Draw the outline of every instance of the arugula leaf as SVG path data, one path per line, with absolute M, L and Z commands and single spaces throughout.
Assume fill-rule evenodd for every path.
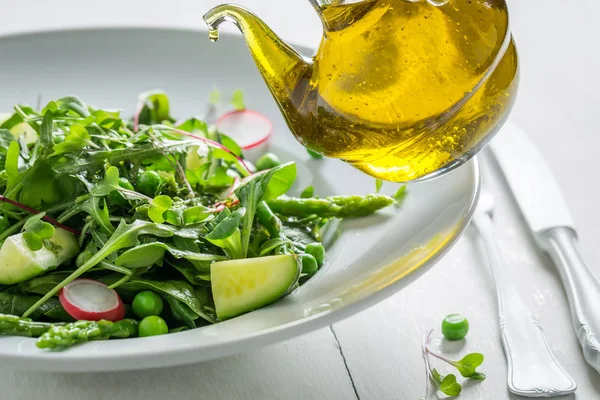
M 485 375 L 476 371 L 476 368 L 480 366 L 484 360 L 484 356 L 479 353 L 471 353 L 462 358 L 461 360 L 451 363 L 459 372 L 463 377 L 469 378 L 473 378 L 479 380 L 485 380 Z
M 149 267 L 164 256 L 165 252 L 167 252 L 177 259 L 186 259 L 192 261 L 208 261 L 208 262 L 225 260 L 227 258 L 219 255 L 206 254 L 182 250 L 173 247 L 162 242 L 152 242 L 137 246 L 126 251 L 116 259 L 115 264 L 119 266 L 123 266 L 127 268 L 136 268 Z
M 201 136 L 206 137 L 208 134 L 208 125 L 203 121 L 196 118 L 191 118 L 178 125 L 176 128 L 183 131 L 195 134 Z
M 117 167 L 111 166 L 106 170 L 105 175 L 102 181 L 98 184 L 94 186 L 90 193 L 94 196 L 105 196 L 116 190 L 118 191 L 120 189 L 119 182 L 119 171 Z
M 51 155 L 54 156 L 61 155 L 67 153 L 80 151 L 87 145 L 88 145 L 91 139 L 90 135 L 86 128 L 79 124 L 75 124 L 70 127 L 69 134 L 65 138 L 64 142 L 54 145 L 54 153 Z
M 0 155 L 3 156 L 0 160 L 2 160 L 1 166 L 2 165 L 4 165 L 4 160 L 3 160 L 6 156 L 8 149 L 11 144 L 11 143 L 16 141 L 14 135 L 8 130 L 4 129 L 0 129 Z
M 53 140 L 54 124 L 54 117 L 52 111 L 46 111 L 43 117 L 42 123 L 40 129 L 40 136 L 38 141 L 40 152 L 42 158 L 52 153 L 54 146 Z
M 21 182 L 20 202 L 25 204 L 33 208 L 40 208 L 42 204 L 52 205 L 65 198 L 72 189 L 73 181 L 72 177 L 65 177 L 59 180 L 55 175 L 53 171 L 44 160 L 38 159 L 32 168 L 23 173 Z
M 80 209 L 88 214 L 97 222 L 101 229 L 105 234 L 110 235 L 114 233 L 115 229 L 110 221 L 110 214 L 109 209 L 106 202 L 106 199 L 102 199 L 98 197 L 91 196 L 91 197 L 80 205 Z M 100 206 L 102 200 L 102 209 Z
M 288 191 L 294 182 L 296 177 L 296 167 L 295 163 L 287 163 L 257 174 L 247 182 L 241 185 L 234 191 L 241 204 L 246 208 L 246 213 L 243 221 L 242 234 L 242 258 L 247 255 L 252 226 L 259 201 L 273 199 L 283 194 Z
M 14 141 L 10 143 L 8 148 L 5 163 L 5 170 L 7 174 L 7 185 L 5 189 L 5 194 L 8 198 L 8 194 L 17 186 L 20 176 L 18 168 L 18 164 L 20 151 L 20 147 L 18 142 Z
M 246 208 L 242 207 L 231 214 L 226 207 L 221 214 L 225 216 L 205 238 L 207 240 L 211 243 L 223 249 L 230 258 L 235 259 L 244 258 L 245 256 L 242 248 L 241 237 L 239 226 L 246 212 Z
M 239 157 L 243 156 L 242 155 L 242 151 L 241 147 L 237 144 L 237 142 L 227 135 L 223 134 L 224 133 L 219 133 L 220 140 L 221 144 L 227 148 L 234 154 Z M 222 149 L 217 149 L 220 150 Z
M 163 123 L 165 121 L 174 122 L 170 115 L 170 105 L 168 96 L 163 91 L 151 91 L 142 93 L 139 97 L 138 102 L 141 106 L 141 110 L 139 116 L 139 123 L 144 125 L 159 124 Z
M 71 111 L 80 116 L 84 118 L 90 116 L 87 105 L 76 96 L 66 96 L 55 101 L 58 110 L 65 114 L 69 111 Z

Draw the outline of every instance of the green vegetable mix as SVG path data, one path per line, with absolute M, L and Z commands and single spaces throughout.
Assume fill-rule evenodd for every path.
M 73 96 L 53 100 L 40 110 L 17 104 L 10 118 L 0 125 L 0 292 L 0 335 L 37 337 L 39 348 L 60 349 L 91 340 L 103 340 L 164 334 L 218 322 L 217 315 L 234 316 L 279 299 L 314 275 L 325 262 L 325 249 L 320 242 L 320 229 L 333 219 L 366 216 L 397 202 L 386 195 L 314 197 L 314 188 L 308 187 L 299 198 L 287 197 L 297 176 L 295 163 L 281 163 L 276 154 L 266 153 L 257 161 L 254 173 L 237 143 L 197 118 L 181 119 L 173 117 L 167 95 L 157 90 L 140 95 L 134 116 L 126 117 L 117 111 L 96 108 Z M 131 318 L 118 321 L 75 321 L 64 311 L 57 297 L 63 287 L 79 278 L 99 280 L 118 292 Z M 235 301 L 228 298 L 230 287 L 219 279 L 234 279 L 238 270 L 211 274 L 212 263 L 264 257 L 265 262 L 250 263 L 272 294 L 263 299 L 246 277 L 246 292 L 236 294 Z M 27 124 L 36 140 L 23 141 L 9 131 L 16 124 Z M 245 108 L 241 91 L 235 91 L 228 106 L 238 110 Z M 285 264 L 285 272 L 268 262 Z M 210 101 L 217 104 L 221 97 L 213 94 Z M 215 302 L 215 287 L 221 297 Z

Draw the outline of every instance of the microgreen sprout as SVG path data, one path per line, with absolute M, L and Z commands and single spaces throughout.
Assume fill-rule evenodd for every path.
M 430 389 L 430 382 L 433 382 L 435 388 L 448 396 L 458 396 L 463 388 L 457 381 L 455 374 L 441 375 L 435 368 L 431 368 L 430 355 L 456 368 L 463 377 L 475 380 L 482 381 L 487 377 L 484 374 L 475 370 L 484 362 L 484 356 L 479 353 L 472 353 L 468 354 L 461 359 L 456 361 L 447 358 L 431 350 L 429 346 L 430 338 L 433 331 L 432 329 L 425 334 L 422 345 L 422 353 L 426 369 L 426 393 L 425 398 L 428 397 Z

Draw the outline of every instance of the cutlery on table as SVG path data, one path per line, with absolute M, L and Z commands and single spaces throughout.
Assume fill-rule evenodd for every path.
M 491 194 L 483 189 L 473 219 L 473 224 L 478 231 L 483 242 L 496 287 L 498 310 L 502 341 L 508 366 L 508 373 L 507 382 L 510 391 L 518 395 L 530 397 L 547 397 L 563 395 L 574 392 L 576 388 L 576 384 L 557 360 L 550 349 L 543 331 L 518 293 L 503 261 L 502 254 L 496 241 L 493 228 L 493 214 L 494 200 Z
M 558 185 L 545 161 L 533 142 L 515 125 L 509 122 L 502 129 L 492 143 L 492 149 L 528 225 L 533 234 L 538 245 L 549 254 L 558 270 L 566 292 L 576 335 L 582 347 L 585 360 L 600 373 L 600 313 L 597 309 L 600 305 L 600 282 L 583 260 L 578 246 L 576 229 Z

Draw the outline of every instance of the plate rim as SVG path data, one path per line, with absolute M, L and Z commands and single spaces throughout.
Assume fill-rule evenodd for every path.
M 150 353 L 123 354 L 129 358 L 127 363 L 112 365 L 109 370 L 107 362 L 117 359 L 114 355 L 105 356 L 100 353 L 89 355 L 70 355 L 69 351 L 58 353 L 49 352 L 23 353 L 18 349 L 10 353 L 0 350 L 0 361 L 12 363 L 12 367 L 43 371 L 87 372 L 138 370 L 168 367 L 221 358 L 241 352 L 248 348 L 255 348 L 289 339 L 333 324 L 376 305 L 397 293 L 401 288 L 410 284 L 427 272 L 443 258 L 462 236 L 473 216 L 481 188 L 481 173 L 478 158 L 474 157 L 462 167 L 471 169 L 471 192 L 466 211 L 459 220 L 456 227 L 440 249 L 423 265 L 415 271 L 364 298 L 337 309 L 323 311 L 307 317 L 269 328 L 246 334 L 231 340 L 215 344 L 201 357 L 190 357 L 190 353 L 194 353 L 194 347 L 185 347 L 155 350 Z M 135 25 L 120 24 L 115 26 L 72 27 L 63 28 L 49 27 L 38 30 L 0 34 L 0 41 L 7 39 L 33 38 L 50 34 L 58 34 L 128 30 L 145 31 L 143 30 L 197 33 L 208 31 L 201 28 Z M 292 43 L 294 47 L 304 51 L 314 51 L 305 45 Z M 240 33 L 222 32 L 220 36 L 241 37 Z M 166 354 L 170 356 L 161 360 L 160 364 L 149 361 Z M 143 363 L 135 367 L 130 366 L 136 359 Z M 136 340 L 151 340 L 152 338 L 139 338 Z M 82 368 L 85 362 L 87 367 Z

